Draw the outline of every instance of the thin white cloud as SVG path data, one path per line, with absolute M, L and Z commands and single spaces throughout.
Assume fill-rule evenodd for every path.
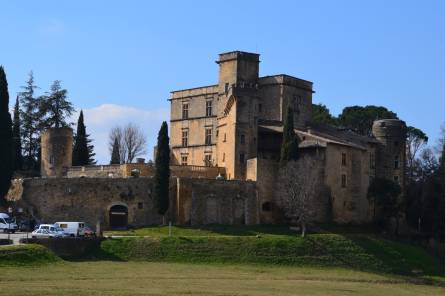
M 157 134 L 161 125 L 162 121 L 168 121 L 169 115 L 169 109 L 144 110 L 132 107 L 110 104 L 104 104 L 97 107 L 83 110 L 84 114 L 84 119 L 86 127 L 95 148 L 96 158 L 99 164 L 108 164 L 110 160 L 110 156 L 108 144 L 108 135 L 111 128 L 118 125 L 123 125 L 131 122 L 139 126 L 144 132 L 147 137 L 147 152 L 146 159 L 152 159 L 153 152 L 153 148 L 156 144 Z M 74 115 L 73 122 L 77 122 L 78 113 Z

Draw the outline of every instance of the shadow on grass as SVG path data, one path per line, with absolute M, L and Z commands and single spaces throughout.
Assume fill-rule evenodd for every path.
M 245 236 L 268 235 L 295 235 L 295 232 L 291 231 L 288 226 L 282 225 L 244 225 L 236 226 L 230 225 L 213 224 L 199 227 L 177 226 L 178 229 L 182 229 L 192 231 L 194 230 L 197 231 L 209 232 L 224 236 Z
M 427 251 L 422 248 L 386 239 L 373 235 L 351 234 L 346 234 L 345 237 L 364 250 L 365 253 L 372 257 L 375 262 L 380 262 L 385 269 L 391 273 L 403 275 L 418 276 L 436 276 L 445 277 L 445 263 L 443 259 L 430 255 Z

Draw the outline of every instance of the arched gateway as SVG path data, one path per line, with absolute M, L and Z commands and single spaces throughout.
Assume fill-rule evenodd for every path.
M 122 229 L 127 228 L 128 222 L 128 208 L 127 206 L 122 204 L 117 204 L 119 205 L 114 205 L 110 207 L 109 212 L 109 220 L 110 228 L 115 229 Z

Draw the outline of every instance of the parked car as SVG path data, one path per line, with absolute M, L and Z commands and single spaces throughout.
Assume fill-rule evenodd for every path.
M 18 230 L 18 228 L 17 224 L 14 218 L 9 217 L 9 215 L 5 213 L 0 213 L 0 230 L 4 230 L 2 231 L 7 232 L 16 233 L 14 232 Z
M 96 232 L 89 227 L 90 226 L 85 226 L 84 229 L 84 236 L 87 237 L 96 237 Z
M 71 236 L 63 230 L 63 229 L 58 226 L 54 224 L 41 224 L 37 226 L 36 230 L 46 230 L 51 233 L 55 233 L 58 234 L 59 237 L 66 237 Z
M 57 222 L 56 221 L 55 226 L 62 228 L 64 232 L 68 234 L 69 236 L 74 237 L 85 236 L 85 222 Z
M 57 238 L 61 237 L 60 234 L 59 234 L 55 232 L 51 232 L 46 229 L 39 229 L 35 230 L 31 233 L 31 237 L 34 238 Z

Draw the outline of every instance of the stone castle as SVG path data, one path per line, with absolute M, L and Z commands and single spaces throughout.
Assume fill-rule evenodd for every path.
M 172 156 L 169 218 L 175 223 L 182 225 L 283 223 L 283 217 L 276 191 L 276 186 L 284 116 L 288 105 L 293 106 L 295 131 L 299 139 L 300 154 L 314 159 L 320 169 L 320 190 L 312 200 L 312 220 L 318 222 L 367 223 L 373 220 L 371 205 L 367 197 L 367 190 L 372 178 L 381 177 L 393 180 L 404 186 L 406 126 L 403 121 L 391 119 L 374 121 L 371 137 L 361 136 L 347 130 L 314 124 L 311 120 L 313 82 L 286 75 L 259 77 L 259 54 L 235 51 L 219 54 L 219 84 L 171 92 L 170 132 Z M 51 129 L 42 134 L 42 178 L 15 180 L 8 197 L 34 217 L 45 222 L 56 220 L 81 220 L 93 225 L 100 223 L 105 229 L 161 223 L 162 219 L 154 210 L 152 197 L 154 167 L 141 161 L 134 164 L 71 167 L 72 133 L 70 129 Z

